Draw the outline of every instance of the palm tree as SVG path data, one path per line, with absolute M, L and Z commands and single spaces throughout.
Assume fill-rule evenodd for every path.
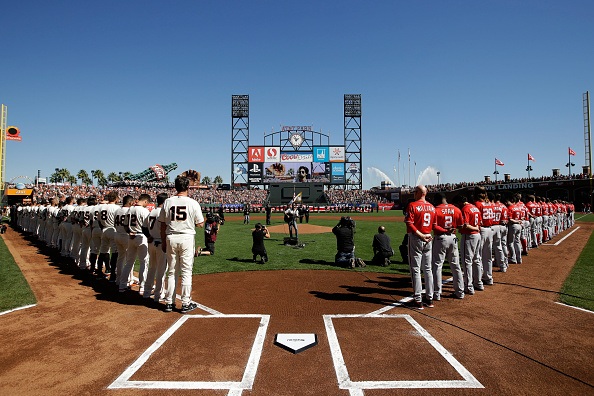
M 211 181 L 210 177 L 206 176 L 205 175 L 202 179 L 202 184 L 207 185 L 208 185 L 212 182 Z
M 86 170 L 79 170 L 76 176 L 77 178 L 81 180 L 81 183 L 87 184 L 86 181 L 88 178 L 89 180 L 89 176 Z
M 100 170 L 91 170 L 91 173 L 92 177 L 98 180 L 101 180 L 99 179 L 104 178 L 104 173 Z
M 67 179 L 70 184 L 72 185 L 76 185 L 77 179 L 74 175 L 69 175 Z
M 70 180 L 71 175 L 69 171 L 65 168 L 55 168 L 55 173 L 57 176 L 57 181 L 64 182 Z M 76 179 L 75 182 L 76 184 Z
M 122 176 L 122 180 L 130 179 L 133 174 L 131 172 L 127 171 L 125 172 L 123 172 Z
M 49 179 L 50 183 L 57 183 L 61 181 L 60 175 L 59 175 L 57 171 L 51 174 Z
M 120 176 L 114 172 L 110 172 L 107 177 L 107 180 L 112 183 L 117 182 L 121 180 Z
M 108 180 L 105 178 L 103 174 L 102 174 L 98 177 L 98 181 L 97 184 L 103 187 L 104 187 L 108 184 Z
M 219 175 L 218 175 L 214 178 L 213 183 L 217 185 L 224 183 L 223 182 L 223 180 L 221 176 Z

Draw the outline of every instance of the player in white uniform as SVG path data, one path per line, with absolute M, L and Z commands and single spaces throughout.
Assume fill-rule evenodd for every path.
M 59 198 L 55 197 L 52 200 L 52 206 L 50 211 L 52 218 L 52 233 L 50 241 L 50 248 L 58 248 L 58 242 L 60 230 L 59 226 L 60 224 L 60 212 L 61 210 Z
M 143 295 L 148 263 L 148 246 L 147 237 L 143 234 L 142 226 L 151 213 L 145 208 L 150 201 L 150 196 L 147 194 L 141 194 L 134 206 L 130 207 L 127 217 L 128 221 L 124 225 L 129 236 L 126 257 L 125 265 L 120 277 L 119 291 L 123 293 L 126 289 L 126 281 L 133 268 L 137 256 L 140 262 L 139 273 L 139 292 Z
M 90 251 L 89 258 L 90 269 L 90 273 L 95 273 L 97 265 L 100 248 L 101 243 L 102 231 L 99 221 L 99 214 L 102 203 L 107 203 L 106 201 L 101 203 L 97 202 L 91 209 L 91 220 L 90 224 L 91 232 L 91 238 L 89 250 Z
M 126 226 L 129 220 L 128 214 L 134 200 L 134 197 L 130 195 L 125 195 L 122 200 L 122 207 L 118 208 L 114 215 L 115 236 L 114 238 L 117 252 L 116 271 L 116 276 L 114 280 L 120 290 L 125 291 L 131 282 L 128 276 L 125 282 L 122 281 L 121 275 L 123 272 L 126 261 L 126 256 L 128 248 L 128 244 L 130 237 L 128 231 L 126 230 Z
M 197 308 L 197 304 L 191 301 L 192 279 L 192 272 L 194 259 L 196 226 L 203 227 L 204 219 L 199 203 L 188 196 L 189 179 L 179 175 L 175 180 L 176 195 L 165 200 L 159 218 L 161 230 L 162 248 L 166 253 L 169 266 L 167 272 L 167 287 L 165 299 L 165 312 L 173 311 L 176 280 L 176 272 L 181 273 L 181 287 L 182 313 L 189 312 Z
M 69 256 L 72 242 L 72 226 L 70 218 L 71 213 L 74 209 L 74 197 L 67 197 L 61 214 L 63 220 L 60 225 L 61 231 L 61 238 L 62 242 L 61 249 L 61 256 L 65 257 Z
M 154 294 L 154 299 L 150 301 L 154 301 L 156 307 L 164 290 L 164 277 L 167 266 L 165 253 L 160 246 L 162 242 L 160 232 L 160 227 L 158 218 L 163 206 L 164 201 L 168 198 L 167 193 L 160 193 L 156 198 L 157 207 L 151 211 L 149 216 L 143 227 L 149 230 L 148 240 L 149 246 L 149 268 L 145 284 L 143 297 L 149 301 L 150 295 L 153 283 L 155 283 Z
M 81 251 L 82 233 L 82 224 L 84 221 L 84 212 L 86 208 L 87 204 L 87 198 L 78 198 L 77 201 L 77 205 L 73 211 L 71 217 L 72 228 L 73 230 L 72 244 L 70 256 L 74 261 L 74 262 L 78 267 L 80 256 Z
M 92 235 L 92 229 L 91 227 L 92 223 L 93 213 L 95 209 L 96 201 L 96 197 L 90 196 L 87 200 L 87 206 L 84 207 L 83 215 L 80 224 L 82 229 L 81 248 L 78 265 L 80 270 L 86 270 L 88 265 L 90 248 Z
M 106 268 L 106 271 L 110 271 L 112 280 L 115 280 L 116 276 L 116 270 L 117 252 L 114 238 L 115 234 L 115 229 L 114 225 L 115 213 L 119 207 L 116 203 L 118 198 L 117 192 L 112 191 L 106 195 L 108 203 L 100 205 L 99 212 L 99 221 L 102 232 L 100 251 L 98 261 L 98 266 L 96 274 L 99 277 L 105 277 L 103 271 L 103 264 Z

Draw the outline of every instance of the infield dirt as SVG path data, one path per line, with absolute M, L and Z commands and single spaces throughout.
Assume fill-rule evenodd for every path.
M 431 309 L 415 311 L 399 306 L 386 310 L 385 315 L 408 314 L 453 356 L 485 388 L 475 389 L 367 389 L 357 395 L 492 395 L 594 395 L 594 314 L 556 304 L 561 286 L 592 232 L 592 224 L 579 224 L 580 228 L 557 246 L 545 246 L 532 250 L 521 265 L 512 265 L 507 273 L 495 273 L 495 284 L 462 300 L 444 298 Z M 49 256 L 27 237 L 11 230 L 2 236 L 38 299 L 37 306 L 0 316 L 3 346 L 0 350 L 0 394 L 5 395 L 195 395 L 227 395 L 226 390 L 107 389 L 109 385 L 167 330 L 183 316 L 179 312 L 167 313 L 144 306 L 136 292 L 123 296 L 113 292 L 107 282 L 86 280 L 75 275 L 69 266 L 54 256 Z M 255 271 L 194 276 L 193 300 L 223 314 L 252 314 L 271 315 L 252 389 L 233 394 L 254 395 L 349 395 L 349 391 L 339 387 L 323 315 L 334 314 L 368 314 L 387 307 L 412 293 L 408 276 L 367 272 L 294 270 L 288 271 Z M 402 318 L 384 316 L 363 318 L 335 318 L 333 323 L 351 381 L 426 381 L 461 380 L 460 374 Z M 241 381 L 252 343 L 259 327 L 258 318 L 231 318 L 220 316 L 216 320 L 201 318 L 188 319 L 130 379 L 137 381 Z M 276 333 L 316 333 L 319 345 L 294 355 L 273 344 Z M 212 312 L 197 310 L 191 314 L 211 316 Z M 558 236 L 553 242 L 557 241 L 573 229 Z M 445 293 L 452 290 L 448 283 Z

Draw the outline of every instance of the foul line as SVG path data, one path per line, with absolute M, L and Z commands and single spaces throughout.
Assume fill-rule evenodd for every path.
M 540 246 L 557 246 L 570 236 L 575 232 L 580 229 L 580 226 L 576 227 L 576 228 L 554 244 L 543 244 Z
M 365 315 L 363 316 L 374 316 L 382 314 L 396 307 L 402 306 L 403 305 L 413 300 L 413 296 L 408 296 L 410 297 L 405 297 L 389 305 Z M 442 285 L 450 282 L 453 281 L 453 277 L 451 277 L 447 279 L 442 281 Z M 421 294 L 426 292 L 425 288 L 421 292 Z
M 9 310 L 1 312 L 0 311 L 0 316 L 11 313 L 17 311 L 27 309 L 33 307 L 34 307 L 38 304 L 30 304 L 32 305 L 28 305 L 20 307 L 19 307 Z
M 577 310 L 591 314 L 594 314 L 594 312 L 583 308 L 570 305 L 559 302 L 555 302 L 555 303 L 565 307 L 571 308 Z
M 345 389 L 349 390 L 351 396 L 362 396 L 364 389 L 427 388 L 485 388 L 465 367 L 456 360 L 452 354 L 448 351 L 409 315 L 405 314 L 391 315 L 371 315 L 367 314 L 359 315 L 346 314 L 344 315 L 323 315 L 326 331 L 339 386 L 340 389 Z M 408 321 L 427 342 L 436 349 L 439 354 L 461 375 L 464 380 L 431 380 L 409 381 L 351 381 L 332 320 L 334 318 L 403 318 Z
M 216 310 L 199 303 L 192 300 L 192 302 L 196 303 L 200 309 L 213 315 L 223 315 L 222 313 Z M 132 279 L 138 283 L 140 283 L 139 278 L 133 275 Z M 176 293 L 175 297 L 176 299 L 181 301 L 181 295 Z

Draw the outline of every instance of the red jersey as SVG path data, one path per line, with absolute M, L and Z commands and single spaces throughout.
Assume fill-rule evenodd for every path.
M 409 203 L 405 220 L 407 227 L 407 233 L 415 233 L 417 229 L 424 234 L 430 234 L 435 224 L 436 218 L 435 207 L 427 201 L 419 200 Z
M 529 212 L 533 217 L 537 217 L 539 216 L 538 212 L 540 211 L 539 208 L 540 208 L 538 204 L 534 202 L 530 201 L 525 204 Z
M 463 220 L 463 224 L 467 224 L 476 227 L 480 226 L 482 221 L 481 215 L 481 211 L 473 204 L 467 203 L 462 209 Z M 478 234 L 479 231 L 470 230 L 466 229 L 461 229 L 461 234 Z
M 507 221 L 507 216 L 504 220 L 503 217 L 503 213 L 507 211 L 506 207 L 502 204 L 498 202 L 494 202 L 496 203 L 493 203 L 493 215 L 494 213 L 493 225 L 498 225 L 503 221 Z
M 482 226 L 489 227 L 493 225 L 493 221 L 495 217 L 493 209 L 493 203 L 489 202 L 477 201 L 476 200 L 475 205 L 481 212 L 482 218 Z
M 435 208 L 436 214 L 436 222 L 437 226 L 447 230 L 461 226 L 464 222 L 461 211 L 456 206 L 449 204 L 440 204 Z M 437 234 L 441 231 L 437 230 Z
M 557 214 L 557 206 L 553 203 L 549 203 L 549 214 L 552 216 Z
M 502 203 L 498 203 L 502 210 L 501 217 L 501 223 L 503 224 L 507 224 L 509 220 L 509 213 L 507 207 Z
M 510 219 L 517 220 L 523 220 L 524 212 L 524 208 L 520 204 L 516 203 L 511 205 L 508 208 L 508 214 Z

